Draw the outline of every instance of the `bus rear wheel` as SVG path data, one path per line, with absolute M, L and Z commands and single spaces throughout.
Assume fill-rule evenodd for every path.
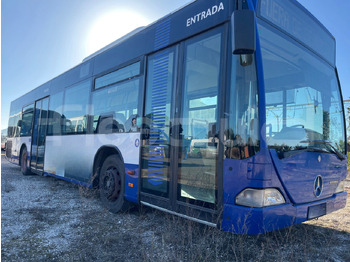
M 100 168 L 99 182 L 100 198 L 104 207 L 110 211 L 110 212 L 115 213 L 128 210 L 129 204 L 124 198 L 125 188 L 124 190 L 125 179 L 122 160 L 116 155 L 112 155 L 107 157 L 103 163 L 101 170 Z
M 21 155 L 21 164 L 20 162 L 21 167 L 21 171 L 23 175 L 30 175 L 31 173 L 30 169 L 27 165 L 27 163 L 28 153 L 26 148 L 23 148 Z

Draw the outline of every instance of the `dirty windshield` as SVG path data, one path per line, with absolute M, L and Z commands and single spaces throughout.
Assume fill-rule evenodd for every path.
M 271 30 L 267 27 L 259 26 L 261 40 L 264 70 L 266 94 L 266 129 L 267 141 L 269 148 L 274 148 L 283 157 L 290 155 L 285 152 L 298 151 L 312 151 L 334 153 L 340 158 L 345 152 L 345 134 L 342 101 L 335 69 L 329 64 L 290 38 L 277 31 Z

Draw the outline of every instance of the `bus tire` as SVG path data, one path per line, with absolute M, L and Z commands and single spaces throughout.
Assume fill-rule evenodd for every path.
M 28 152 L 27 151 L 26 147 L 24 147 L 21 153 L 21 161 L 20 165 L 22 174 L 26 176 L 31 175 L 31 173 L 30 169 L 27 165 Z
M 124 199 L 125 185 L 125 172 L 123 169 L 123 163 L 120 158 L 116 155 L 110 155 L 104 161 L 100 170 L 99 180 L 99 184 L 100 198 L 104 207 L 108 210 L 113 213 L 117 213 L 121 211 L 125 211 L 129 209 L 129 202 Z

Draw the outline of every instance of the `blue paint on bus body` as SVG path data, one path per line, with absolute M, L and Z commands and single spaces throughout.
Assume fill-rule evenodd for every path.
M 291 169 L 285 170 L 284 167 L 275 164 L 276 159 L 274 159 L 266 152 L 261 152 L 257 155 L 247 160 L 242 160 L 226 159 L 224 162 L 223 205 L 222 230 L 238 233 L 257 234 L 283 228 L 306 221 L 315 217 L 309 217 L 310 209 L 324 206 L 325 212 L 320 211 L 319 216 L 328 214 L 334 211 L 345 207 L 346 204 L 347 192 L 334 193 L 339 181 L 344 180 L 346 176 L 346 166 L 345 161 L 341 162 L 332 155 L 321 155 L 326 158 L 324 167 L 315 169 L 315 165 L 305 165 L 304 170 L 295 170 Z M 277 188 L 282 194 L 286 201 L 283 205 L 272 206 L 263 208 L 252 208 L 240 206 L 235 203 L 235 197 L 246 188 L 253 188 L 257 189 L 270 188 Z M 295 161 L 291 160 L 286 161 L 285 165 L 297 165 L 302 160 L 311 163 L 315 161 L 315 153 L 301 154 Z M 322 194 L 318 197 L 314 195 L 314 179 L 319 175 L 324 176 L 324 188 Z M 333 169 L 328 166 L 334 164 Z M 279 175 L 282 171 L 284 176 Z M 271 155 L 275 154 L 273 149 Z M 283 184 L 283 179 L 287 180 Z
M 253 208 L 245 207 L 229 204 L 225 204 L 223 208 L 223 214 L 222 229 L 226 231 L 242 234 L 259 234 L 263 232 L 269 232 L 275 230 L 280 229 L 304 222 L 308 220 L 308 213 L 311 208 L 326 206 L 326 213 L 321 214 L 324 215 L 345 207 L 347 195 L 346 191 L 341 193 L 335 194 L 329 198 L 311 203 L 302 204 L 298 205 L 288 204 L 263 208 Z
M 129 201 L 134 203 L 138 203 L 138 190 L 139 170 L 139 165 L 129 164 L 125 164 L 125 191 L 124 193 L 125 199 Z

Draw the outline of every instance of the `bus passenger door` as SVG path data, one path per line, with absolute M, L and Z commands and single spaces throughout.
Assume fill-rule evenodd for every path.
M 218 173 L 220 162 L 218 155 L 219 140 L 218 131 L 220 104 L 218 100 L 220 96 L 220 87 L 222 72 L 223 27 L 221 27 L 188 40 L 178 46 L 162 50 L 148 57 L 145 108 L 143 116 L 141 166 L 141 191 L 140 198 L 142 204 L 169 210 L 214 224 L 217 222 L 218 208 L 220 200 L 219 192 Z
M 183 50 L 184 58 L 183 63 L 182 80 L 177 97 L 176 118 L 179 124 L 177 154 L 178 158 L 177 169 L 177 196 L 178 210 L 182 213 L 187 212 L 189 205 L 198 207 L 197 211 L 200 210 L 206 210 L 206 212 L 191 212 L 193 217 L 215 223 L 216 221 L 219 194 L 218 177 L 218 165 L 219 161 L 218 157 L 219 137 L 218 133 L 220 105 L 219 101 L 220 95 L 220 87 L 222 72 L 222 67 L 223 31 L 221 27 L 188 40 L 184 43 Z
M 42 99 L 35 102 L 34 112 L 33 131 L 32 135 L 31 152 L 31 158 L 30 165 L 34 172 L 36 171 L 40 172 L 43 171 L 44 167 L 45 144 L 46 138 L 46 133 L 48 117 L 48 113 L 49 97 Z
M 147 66 L 147 79 L 145 96 L 146 98 L 142 129 L 141 170 L 141 201 L 153 204 L 162 208 L 171 209 L 170 201 L 173 189 L 171 185 L 173 173 L 171 161 L 172 157 L 172 146 L 171 137 L 173 130 L 172 121 L 174 98 L 176 73 L 176 61 L 177 47 L 162 50 L 148 57 Z

